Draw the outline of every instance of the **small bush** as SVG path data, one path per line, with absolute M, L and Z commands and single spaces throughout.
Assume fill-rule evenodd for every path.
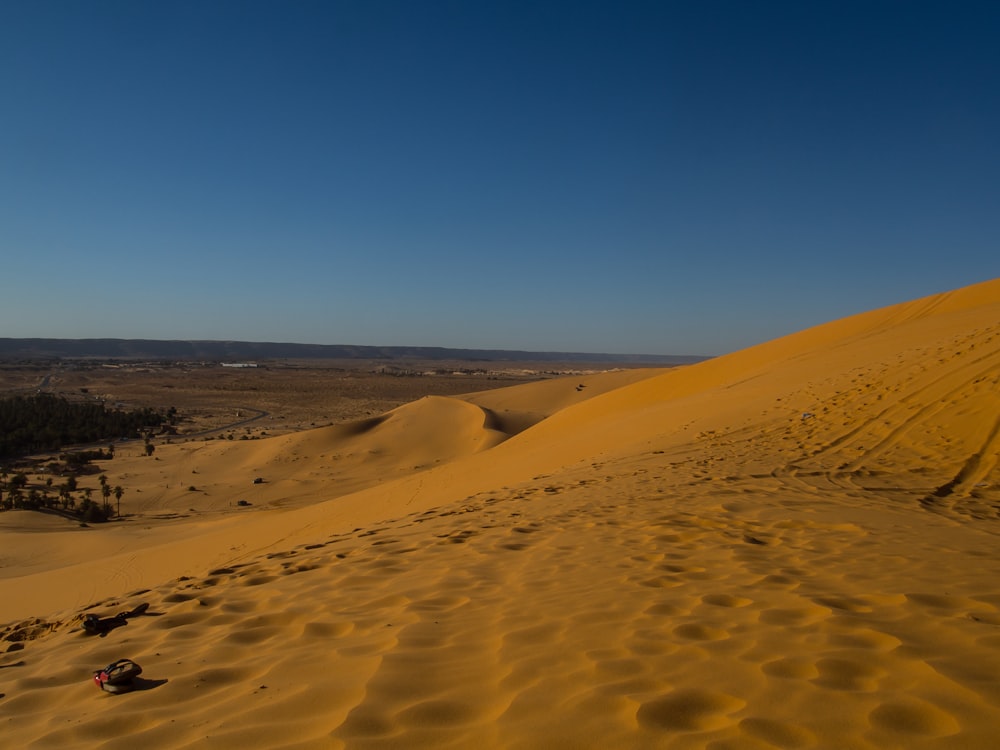
M 82 513 L 82 520 L 86 523 L 102 523 L 107 521 L 107 518 L 102 508 L 96 504 L 90 504 Z

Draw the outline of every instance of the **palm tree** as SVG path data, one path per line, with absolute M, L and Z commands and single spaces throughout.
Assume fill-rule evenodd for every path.
M 119 486 L 115 486 L 114 490 L 114 494 L 116 498 L 117 502 L 117 511 L 116 515 L 120 518 L 120 500 L 124 493 L 123 487 Z

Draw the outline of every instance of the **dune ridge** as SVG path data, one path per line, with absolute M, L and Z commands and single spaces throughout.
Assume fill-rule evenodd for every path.
M 372 420 L 246 444 L 170 446 L 155 469 L 137 459 L 121 468 L 135 481 L 148 470 L 148 512 L 179 517 L 114 529 L 26 531 L 23 517 L 0 531 L 5 562 L 0 583 L 0 654 L 0 722 L 5 740 L 18 747 L 291 748 L 443 747 L 802 748 L 993 748 L 1000 721 L 1000 554 L 997 546 L 1000 517 L 1000 279 L 869 312 L 681 369 L 565 379 L 452 399 L 424 399 Z M 142 663 L 146 681 L 133 694 L 106 697 L 85 683 L 90 671 L 124 655 Z M 99 639 L 80 632 L 81 615 L 130 609 L 144 601 L 150 611 Z M 185 516 L 177 490 L 187 480 L 205 485 L 204 507 Z M 246 515 L 225 510 L 226 487 L 254 497 Z M 62 548 L 51 568 L 39 569 L 41 552 Z M 113 549 L 101 559 L 91 557 L 100 542 Z

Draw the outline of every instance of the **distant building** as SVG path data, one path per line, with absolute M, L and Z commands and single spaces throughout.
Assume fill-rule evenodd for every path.
M 222 363 L 222 367 L 239 368 L 255 368 L 259 366 L 255 363 Z

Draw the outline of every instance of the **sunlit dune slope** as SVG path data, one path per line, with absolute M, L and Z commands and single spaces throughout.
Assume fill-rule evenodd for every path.
M 59 528 L 14 514 L 0 533 L 0 640 L 15 647 L 0 653 L 0 734 L 11 747 L 286 748 L 739 748 L 994 750 L 1000 718 L 1000 474 L 1000 279 L 953 292 L 857 315 L 704 363 L 674 370 L 554 380 L 457 399 L 424 399 L 372 420 L 268 440 L 163 446 L 156 458 L 115 458 L 148 511 L 100 529 Z M 107 697 L 88 684 L 91 670 L 125 655 L 142 663 L 146 680 L 135 694 Z M 149 612 L 100 638 L 81 634 L 81 615 L 128 610 L 142 602 Z M 246 494 L 252 507 L 226 510 L 223 498 Z M 187 497 L 204 505 L 154 518 Z M 195 480 L 200 487 L 187 495 L 169 495 Z
M 891 493 L 897 490 L 923 492 L 927 503 L 974 513 L 989 512 L 996 491 L 1000 386 L 1000 281 L 995 281 L 854 316 L 693 366 L 677 369 L 595 398 L 558 413 L 504 447 L 510 450 L 531 450 L 544 444 L 568 460 L 589 455 L 618 456 L 685 446 L 699 455 L 706 472 L 713 475 L 762 473 L 821 474 Z
M 301 433 L 290 437 L 285 444 L 274 448 L 265 465 L 273 466 L 283 461 L 285 456 L 305 456 L 315 460 L 328 459 L 328 466 L 346 475 L 360 473 L 385 480 L 439 463 L 450 461 L 490 448 L 508 436 L 495 426 L 493 418 L 476 405 L 457 399 L 435 396 L 421 399 L 393 410 L 378 418 Z M 338 466 L 336 462 L 343 462 L 347 467 Z

